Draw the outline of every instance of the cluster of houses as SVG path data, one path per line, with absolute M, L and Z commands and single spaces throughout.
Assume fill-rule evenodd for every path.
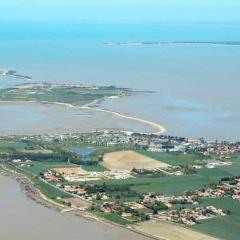
M 168 195 L 162 194 L 150 193 L 145 195 L 141 203 L 146 207 L 150 207 L 150 206 L 154 205 L 155 202 L 161 202 L 165 204 L 168 208 L 172 207 L 173 204 L 198 204 L 197 199 L 198 198 L 194 195 L 186 196 L 176 195 Z
M 203 139 L 189 139 L 182 137 L 180 137 L 165 135 L 138 133 L 120 130 L 112 129 L 104 129 L 102 130 L 97 130 L 91 133 L 58 134 L 50 135 L 28 136 L 22 137 L 22 140 L 26 140 L 50 142 L 60 142 L 70 140 L 75 140 L 80 143 L 85 144 L 99 146 L 109 146 L 120 145 L 124 147 L 135 146 L 139 148 L 143 148 L 149 151 L 156 152 L 187 152 L 196 151 L 203 154 L 205 156 L 215 156 L 216 160 L 225 161 L 230 160 L 233 153 L 240 152 L 240 142 L 235 142 L 235 143 L 223 141 L 207 141 Z
M 238 177 L 231 179 L 231 181 L 225 181 L 223 182 L 221 181 L 213 187 L 211 187 L 204 189 L 198 190 L 193 192 L 193 194 L 198 196 L 199 197 L 210 198 L 225 197 L 229 197 L 229 196 L 234 199 L 240 201 L 240 178 Z
M 47 181 L 52 182 L 57 182 L 61 180 L 61 175 L 59 173 L 51 171 L 52 170 L 49 170 L 43 173 L 40 173 L 40 176 Z
M 15 159 L 11 161 L 16 164 L 17 164 L 21 167 L 31 167 L 32 165 L 32 161 L 30 160 L 23 160 L 19 159 Z
M 194 206 L 198 204 L 198 196 L 196 191 L 193 195 L 186 195 L 180 196 L 170 195 L 158 194 L 152 193 L 145 195 L 143 200 L 141 203 L 143 206 L 148 208 L 152 206 L 157 202 L 161 202 L 167 206 L 168 210 L 163 210 L 153 214 L 153 213 L 149 215 L 150 219 L 157 220 L 165 220 L 169 221 L 183 224 L 188 225 L 192 225 L 196 224 L 200 221 L 206 219 L 212 218 L 218 216 L 224 216 L 227 214 L 221 209 L 217 208 L 213 206 Z M 183 206 L 177 209 L 171 210 L 171 207 L 175 204 L 180 204 Z M 183 207 L 184 205 L 187 206 L 191 205 L 193 207 Z
M 215 206 L 199 206 L 201 207 L 189 208 L 184 208 L 176 210 L 165 211 L 161 211 L 158 216 L 162 219 L 182 224 L 187 225 L 194 225 L 198 223 L 199 221 L 212 218 L 219 216 L 225 216 L 226 214 L 222 209 L 214 207 Z

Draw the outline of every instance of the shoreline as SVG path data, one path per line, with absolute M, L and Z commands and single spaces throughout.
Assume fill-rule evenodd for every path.
M 136 227 L 129 225 L 124 226 L 97 216 L 93 214 L 82 210 L 76 209 L 71 208 L 56 202 L 46 197 L 39 189 L 35 187 L 33 181 L 25 175 L 16 171 L 9 169 L 1 164 L 0 167 L 0 173 L 7 177 L 12 177 L 20 186 L 21 190 L 25 196 L 32 200 L 37 204 L 41 204 L 42 206 L 56 211 L 62 214 L 66 213 L 67 214 L 85 219 L 87 221 L 97 222 L 103 224 L 110 226 L 115 226 L 125 230 L 128 230 L 134 233 L 145 237 L 150 240 L 171 240 L 167 237 L 161 236 L 155 236 L 142 230 L 138 230 Z M 169 222 L 163 221 L 162 224 L 168 224 L 173 227 L 177 227 L 181 228 L 186 229 L 192 232 L 192 234 L 200 234 L 206 238 L 203 239 L 211 239 L 218 240 L 218 238 L 205 233 L 188 228 Z M 136 226 L 139 224 L 137 222 Z
M 92 107 L 91 106 L 91 105 L 96 103 L 96 101 L 93 101 L 93 102 L 86 104 L 82 106 L 79 106 L 66 103 L 56 102 L 41 102 L 43 103 L 59 105 L 65 106 L 71 108 L 75 108 L 89 110 L 93 111 L 104 112 L 108 114 L 113 115 L 119 118 L 122 118 L 138 122 L 148 125 L 157 130 L 159 131 L 154 134 L 161 134 L 165 132 L 166 130 L 166 128 L 160 124 L 147 120 L 131 116 L 126 115 L 118 112 L 100 108 Z
M 61 214 L 67 213 L 67 214 L 82 218 L 88 221 L 96 222 L 104 224 L 110 226 L 114 226 L 118 227 L 122 229 L 128 230 L 135 233 L 136 234 L 143 236 L 149 239 L 150 240 L 166 240 L 164 239 L 155 237 L 137 230 L 131 227 L 124 226 L 107 220 L 94 215 L 88 212 L 70 208 L 64 205 L 58 203 L 48 198 L 35 187 L 33 182 L 26 176 L 13 170 L 9 169 L 5 167 L 1 164 L 0 167 L 0 174 L 4 173 L 3 175 L 7 177 L 12 177 L 20 186 L 21 190 L 25 196 L 32 200 L 37 204 L 39 204 L 49 209 L 55 210 Z M 68 211 L 63 211 L 66 210 Z

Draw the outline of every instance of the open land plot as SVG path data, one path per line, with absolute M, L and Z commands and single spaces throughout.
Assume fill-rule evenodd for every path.
M 53 168 L 53 170 L 61 174 L 74 175 L 83 175 L 87 173 L 87 171 L 86 171 L 80 167 L 59 167 L 61 168 L 56 167 L 58 168 Z
M 134 227 L 137 231 L 154 236 L 155 237 L 161 239 L 182 240 L 216 240 L 218 239 L 192 230 L 184 227 L 166 222 L 154 221 L 148 221 L 138 224 L 137 223 Z
M 52 150 L 44 149 L 35 149 L 31 150 L 27 149 L 22 149 L 21 152 L 24 153 L 28 153 L 32 154 L 30 153 L 35 154 L 52 154 Z
M 168 168 L 169 166 L 168 164 L 164 163 L 161 162 L 154 159 L 135 152 L 133 151 L 117 151 L 119 152 L 114 152 L 105 154 L 104 156 L 102 165 L 107 168 L 113 170 L 130 170 L 130 172 L 133 168 L 142 169 L 149 169 L 164 168 Z
M 91 205 L 91 203 L 77 197 L 73 197 L 71 198 L 65 198 L 63 201 L 68 204 L 71 204 L 71 206 L 76 206 L 77 208 L 81 208 L 90 207 Z

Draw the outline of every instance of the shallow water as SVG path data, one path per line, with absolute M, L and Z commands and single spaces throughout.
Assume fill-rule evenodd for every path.
M 95 151 L 95 148 L 93 147 L 81 147 L 73 146 L 68 149 L 72 152 L 73 152 L 77 153 L 81 155 L 81 160 L 85 162 L 91 162 L 92 160 L 91 156 L 89 155 Z
M 95 111 L 70 108 L 63 106 L 48 104 L 31 103 L 29 104 L 21 103 L 23 104 L 0 104 L 0 111 L 1 115 L 0 122 L 0 134 L 45 134 L 83 132 L 90 132 L 97 129 L 108 128 L 113 128 L 144 132 L 147 128 L 150 132 L 152 129 L 140 123 L 133 121 L 128 121 L 118 118 L 113 117 L 112 115 L 100 112 L 95 112 Z
M 149 120 L 162 123 L 167 129 L 169 134 L 180 135 L 191 137 L 204 137 L 213 139 L 217 138 L 231 140 L 238 140 L 240 135 L 240 117 L 239 96 L 240 83 L 239 78 L 240 46 L 201 44 L 138 45 L 104 45 L 103 42 L 160 41 L 240 41 L 240 25 L 183 25 L 131 24 L 89 23 L 69 24 L 65 23 L 53 24 L 34 24 L 12 23 L 10 27 L 2 22 L 0 32 L 0 66 L 17 70 L 21 73 L 32 76 L 36 81 L 79 83 L 103 85 L 113 85 L 132 88 L 136 90 L 145 90 L 156 91 L 156 94 L 140 95 L 102 103 L 108 109 L 120 111 Z M 102 122 L 91 120 L 87 127 L 93 129 L 101 126 Z M 146 126 L 142 126 L 141 129 L 147 131 Z M 61 128 L 66 128 L 65 122 Z

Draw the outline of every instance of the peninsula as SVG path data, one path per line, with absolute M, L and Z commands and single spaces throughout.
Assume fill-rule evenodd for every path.
M 161 133 L 165 132 L 165 128 L 161 124 L 157 123 L 147 120 L 124 114 L 106 109 L 99 108 L 98 103 L 103 100 L 107 98 L 117 98 L 133 94 L 134 92 L 127 88 L 118 88 L 114 86 L 87 86 L 79 84 L 75 85 L 71 84 L 62 84 L 40 83 L 33 83 L 29 84 L 22 84 L 14 87 L 1 89 L 0 92 L 0 101 L 4 103 L 19 102 L 36 102 L 44 104 L 54 104 L 61 105 L 67 107 L 73 108 L 86 109 L 92 111 L 104 112 L 111 115 L 115 117 L 137 122 L 149 126 L 157 133 Z

